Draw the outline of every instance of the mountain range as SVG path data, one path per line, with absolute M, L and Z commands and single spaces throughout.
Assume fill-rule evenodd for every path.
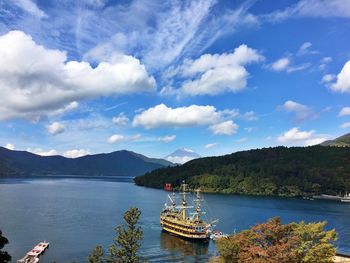
M 345 147 L 349 147 L 350 145 L 350 133 L 343 135 L 337 138 L 332 140 L 328 140 L 320 144 L 320 145 L 325 146 Z
M 149 158 L 143 155 L 128 151 L 125 150 L 85 156 L 77 158 L 68 158 L 61 156 L 41 156 L 25 151 L 18 151 L 10 150 L 0 146 L 0 176 L 23 175 L 70 175 L 107 176 L 111 175 L 116 176 L 137 176 L 161 167 L 166 167 L 174 164 L 170 162 L 162 159 Z

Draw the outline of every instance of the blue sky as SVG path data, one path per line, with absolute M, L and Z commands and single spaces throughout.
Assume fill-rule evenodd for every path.
M 16 150 L 27 150 L 44 155 L 57 154 L 74 157 L 90 153 L 110 152 L 116 150 L 127 149 L 153 157 L 162 157 L 178 148 L 189 148 L 204 156 L 227 154 L 240 150 L 280 145 L 301 146 L 316 144 L 349 132 L 350 128 L 350 0 L 215 1 L 209 0 L 185 1 L 122 1 L 90 0 L 82 1 L 6 0 L 0 2 L 0 144 Z

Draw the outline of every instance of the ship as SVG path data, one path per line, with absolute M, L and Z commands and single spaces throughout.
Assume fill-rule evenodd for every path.
M 187 185 L 184 183 L 181 184 L 182 196 L 182 202 L 179 207 L 176 203 L 175 191 L 172 195 L 168 195 L 168 199 L 164 207 L 160 214 L 160 222 L 162 230 L 174 235 L 187 239 L 202 241 L 209 240 L 212 230 L 213 225 L 216 221 L 209 223 L 202 219 L 201 215 L 206 213 L 201 209 L 201 204 L 200 189 L 196 189 L 196 197 L 193 201 L 195 202 L 195 206 L 188 206 L 186 198 L 187 190 Z M 188 210 L 195 207 L 195 211 L 191 213 Z M 170 199 L 170 204 L 168 201 Z

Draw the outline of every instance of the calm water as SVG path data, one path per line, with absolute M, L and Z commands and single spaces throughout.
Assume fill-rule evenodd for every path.
M 41 262 L 70 262 L 74 259 L 78 262 L 85 262 L 90 250 L 96 245 L 100 244 L 107 248 L 114 236 L 114 227 L 121 222 L 123 212 L 131 206 L 138 206 L 142 211 L 141 223 L 144 231 L 144 242 L 142 248 L 142 254 L 151 262 L 205 262 L 207 258 L 215 254 L 215 246 L 213 242 L 205 244 L 192 243 L 161 232 L 159 224 L 159 212 L 166 199 L 167 192 L 158 190 L 135 186 L 133 183 L 107 179 L 42 178 L 40 179 L 0 179 L 0 228 L 11 243 L 5 248 L 16 260 L 21 257 L 39 241 L 48 240 L 51 245 L 49 249 L 41 258 Z M 343 252 L 350 253 L 350 205 L 334 202 L 293 199 L 265 198 L 205 194 L 206 205 L 210 207 L 209 214 L 220 219 L 217 228 L 228 233 L 241 230 L 274 216 L 280 216 L 285 223 L 292 221 L 316 221 L 325 220 L 329 221 L 328 228 L 336 228 L 339 234 L 338 249 Z

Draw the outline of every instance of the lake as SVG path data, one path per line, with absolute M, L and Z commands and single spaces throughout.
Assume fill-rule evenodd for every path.
M 11 243 L 4 248 L 12 255 L 13 262 L 21 257 L 35 245 L 39 242 L 45 240 L 50 242 L 50 247 L 40 259 L 42 263 L 55 261 L 60 262 L 86 262 L 88 255 L 92 248 L 99 244 L 107 248 L 112 242 L 115 235 L 114 230 L 115 226 L 122 223 L 122 215 L 130 206 L 137 206 L 142 212 L 140 223 L 144 231 L 144 237 L 141 254 L 151 262 L 204 262 L 215 253 L 215 243 L 211 241 L 207 243 L 194 243 L 180 239 L 162 232 L 159 223 L 159 213 L 165 202 L 168 193 L 162 190 L 140 187 L 135 185 L 127 179 L 109 178 L 100 179 L 88 178 L 49 178 L 45 177 L 30 179 L 0 179 L 0 228 Z M 335 228 L 339 234 L 338 250 L 350 254 L 350 204 L 326 201 L 243 196 L 208 194 L 203 194 L 205 201 L 204 208 L 207 208 L 208 216 L 220 220 L 216 228 L 226 233 L 243 230 L 274 216 L 280 216 L 284 223 L 295 221 L 328 221 L 327 229 Z

